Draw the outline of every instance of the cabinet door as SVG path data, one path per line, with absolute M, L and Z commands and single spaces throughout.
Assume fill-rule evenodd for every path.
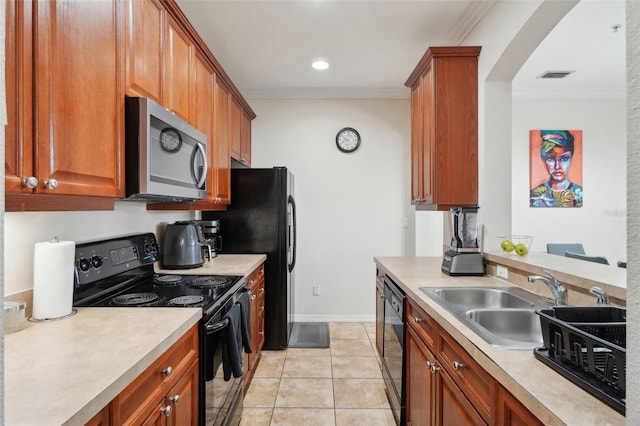
M 243 161 L 242 154 L 242 132 L 241 128 L 242 124 L 242 109 L 238 102 L 230 95 L 229 111 L 230 109 L 230 124 L 231 156 L 245 165 L 247 160 Z
M 465 425 L 472 426 L 484 426 L 487 424 L 477 412 L 472 405 L 460 391 L 457 386 L 443 368 L 436 375 L 438 383 L 438 391 L 439 401 L 437 402 L 438 410 L 437 409 L 438 417 L 435 424 L 442 425 L 452 425 L 461 426 Z
M 194 50 L 194 45 L 188 36 L 174 19 L 169 16 L 167 30 L 167 40 L 166 47 L 163 52 L 164 69 L 163 84 L 163 100 L 162 104 L 168 109 L 192 124 L 190 97 L 192 92 L 191 88 L 192 80 L 192 69 Z
M 377 352 L 380 359 L 382 359 L 384 322 L 384 307 L 385 303 L 384 298 L 384 274 L 378 270 L 376 280 L 376 348 Z
M 160 104 L 162 97 L 162 42 L 164 34 L 165 16 L 165 10 L 158 0 L 127 0 L 126 42 L 126 90 L 128 95 L 146 97 Z
M 167 398 L 168 403 L 172 408 L 172 413 L 169 417 L 169 424 L 177 426 L 196 426 L 198 422 L 198 362 L 194 362 L 174 388 L 169 391 Z
M 229 204 L 231 198 L 230 193 L 230 169 L 231 149 L 229 127 L 230 117 L 229 110 L 230 94 L 229 90 L 217 74 L 215 77 L 215 87 L 214 94 L 215 98 L 214 113 L 214 132 L 216 155 L 213 166 L 214 180 L 214 199 L 216 203 L 225 206 Z
M 192 93 L 194 126 L 207 135 L 207 148 L 209 168 L 207 176 L 207 201 L 212 202 L 214 197 L 214 178 L 213 173 L 214 169 L 212 166 L 216 160 L 216 150 L 215 145 L 216 141 L 213 136 L 214 82 L 214 75 L 213 71 L 203 59 L 196 53 L 194 63 L 194 89 Z
M 434 375 L 438 372 L 432 372 L 430 368 L 431 363 L 435 364 L 436 358 L 427 348 L 425 344 L 421 342 L 419 338 L 412 328 L 408 327 L 406 351 L 406 398 L 407 396 L 406 406 L 407 424 L 418 426 L 427 426 L 435 424 L 435 407 L 436 409 L 435 386 L 436 383 Z
M 35 125 L 35 154 L 36 176 L 40 181 L 36 192 L 64 195 L 79 195 L 113 197 L 124 196 L 124 100 L 122 57 L 123 12 L 119 1 L 52 1 L 36 1 L 34 37 Z
M 422 173 L 422 198 L 424 203 L 431 204 L 434 202 L 434 184 L 437 177 L 436 173 L 436 169 L 438 158 L 438 154 L 436 142 L 436 132 L 434 94 L 434 72 L 433 67 L 429 67 L 421 79 L 423 103 L 423 107 L 422 111 L 423 117 L 422 144 L 421 161 L 423 170 Z
M 425 202 L 423 182 L 424 184 L 424 170 L 423 166 L 424 158 L 424 128 L 423 105 L 424 101 L 423 94 L 423 87 L 420 79 L 411 89 L 411 162 L 412 178 L 411 182 L 412 186 L 412 204 L 421 204 Z
M 36 179 L 33 167 L 32 102 L 32 2 L 17 0 L 9 0 L 5 2 L 6 26 L 5 51 L 5 68 L 7 124 L 5 128 L 5 192 L 10 193 L 32 193 L 33 189 L 27 185 L 26 178 Z
M 251 119 L 247 114 L 243 112 L 242 115 L 241 120 L 241 162 L 249 167 L 251 166 Z
M 498 394 L 498 424 L 506 426 L 541 426 L 544 424 L 539 420 L 523 405 L 510 393 L 505 389 L 500 386 Z

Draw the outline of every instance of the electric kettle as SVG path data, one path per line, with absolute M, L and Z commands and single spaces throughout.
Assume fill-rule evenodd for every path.
M 162 266 L 166 269 L 186 269 L 199 267 L 203 265 L 204 261 L 202 249 L 204 242 L 204 238 L 201 227 L 193 221 L 178 221 L 167 225 L 165 231 L 163 240 L 161 257 L 162 261 Z

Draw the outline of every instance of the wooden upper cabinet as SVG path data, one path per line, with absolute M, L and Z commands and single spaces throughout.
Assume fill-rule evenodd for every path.
M 5 127 L 5 193 L 21 193 L 30 194 L 35 190 L 23 184 L 23 180 L 31 177 L 35 178 L 33 155 L 32 110 L 32 7 L 33 3 L 24 1 L 6 1 L 5 14 L 6 18 L 5 63 L 7 123 Z
M 231 145 L 229 127 L 230 118 L 229 107 L 231 95 L 229 90 L 219 76 L 215 75 L 214 131 L 215 161 L 213 165 L 214 179 L 214 199 L 217 205 L 224 206 L 228 205 L 231 201 L 230 186 L 230 173 Z
M 231 156 L 238 161 L 242 162 L 242 112 L 241 107 L 237 101 L 231 95 L 229 104 L 230 116 L 230 126 L 231 152 Z
M 418 209 L 435 210 L 447 210 L 453 206 L 478 205 L 478 81 L 477 72 L 480 47 L 430 47 L 405 83 L 412 91 L 411 99 L 412 117 L 412 202 Z
M 34 3 L 34 104 L 34 152 L 35 176 L 39 182 L 34 191 L 59 195 L 79 195 L 113 197 L 124 197 L 124 93 L 122 81 L 122 45 L 120 41 L 124 17 L 117 2 L 45 1 Z
M 215 141 L 213 136 L 214 82 L 214 72 L 200 55 L 196 54 L 194 62 L 194 80 L 192 96 L 193 104 L 193 121 L 196 128 L 206 134 L 207 138 L 208 169 L 206 187 L 207 185 L 207 202 L 213 200 L 213 180 L 212 166 L 215 162 Z
M 164 69 L 163 90 L 163 100 L 162 104 L 171 111 L 192 124 L 191 107 L 190 97 L 192 93 L 191 87 L 193 78 L 192 70 L 194 61 L 194 54 L 195 48 L 193 42 L 175 19 L 169 16 L 167 30 L 167 40 L 166 47 L 163 52 Z
M 163 38 L 165 34 L 166 16 L 165 10 L 158 0 L 127 0 L 126 7 L 127 14 L 126 19 L 125 53 L 126 57 L 126 93 L 131 96 L 147 97 L 158 103 L 162 103 L 162 56 Z
M 251 166 L 251 125 L 252 121 L 245 111 L 243 111 L 241 119 L 241 162 L 249 167 Z

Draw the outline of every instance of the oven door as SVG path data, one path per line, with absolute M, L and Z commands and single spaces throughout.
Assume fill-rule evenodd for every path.
M 242 410 L 242 377 L 232 377 L 225 382 L 222 363 L 222 344 L 227 328 L 230 324 L 228 319 L 222 319 L 218 315 L 207 322 L 203 327 L 203 343 L 201 353 L 201 380 L 204 384 L 201 388 L 202 395 L 201 414 L 201 424 L 208 426 L 216 426 L 239 425 Z
M 382 371 L 386 390 L 392 410 L 398 424 L 402 423 L 404 401 L 403 388 L 404 352 L 404 301 L 405 297 L 396 285 L 385 280 L 384 294 L 385 298 L 385 303 L 383 339 L 383 367 Z

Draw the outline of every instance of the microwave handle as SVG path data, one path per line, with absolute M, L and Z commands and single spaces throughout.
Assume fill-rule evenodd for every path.
M 208 169 L 208 164 L 206 154 L 206 150 L 203 144 L 197 142 L 196 147 L 200 152 L 202 156 L 204 162 L 202 172 L 197 183 L 198 188 L 202 187 L 205 183 L 207 175 Z M 197 156 L 193 156 L 193 161 L 192 168 L 195 172 L 197 169 Z

